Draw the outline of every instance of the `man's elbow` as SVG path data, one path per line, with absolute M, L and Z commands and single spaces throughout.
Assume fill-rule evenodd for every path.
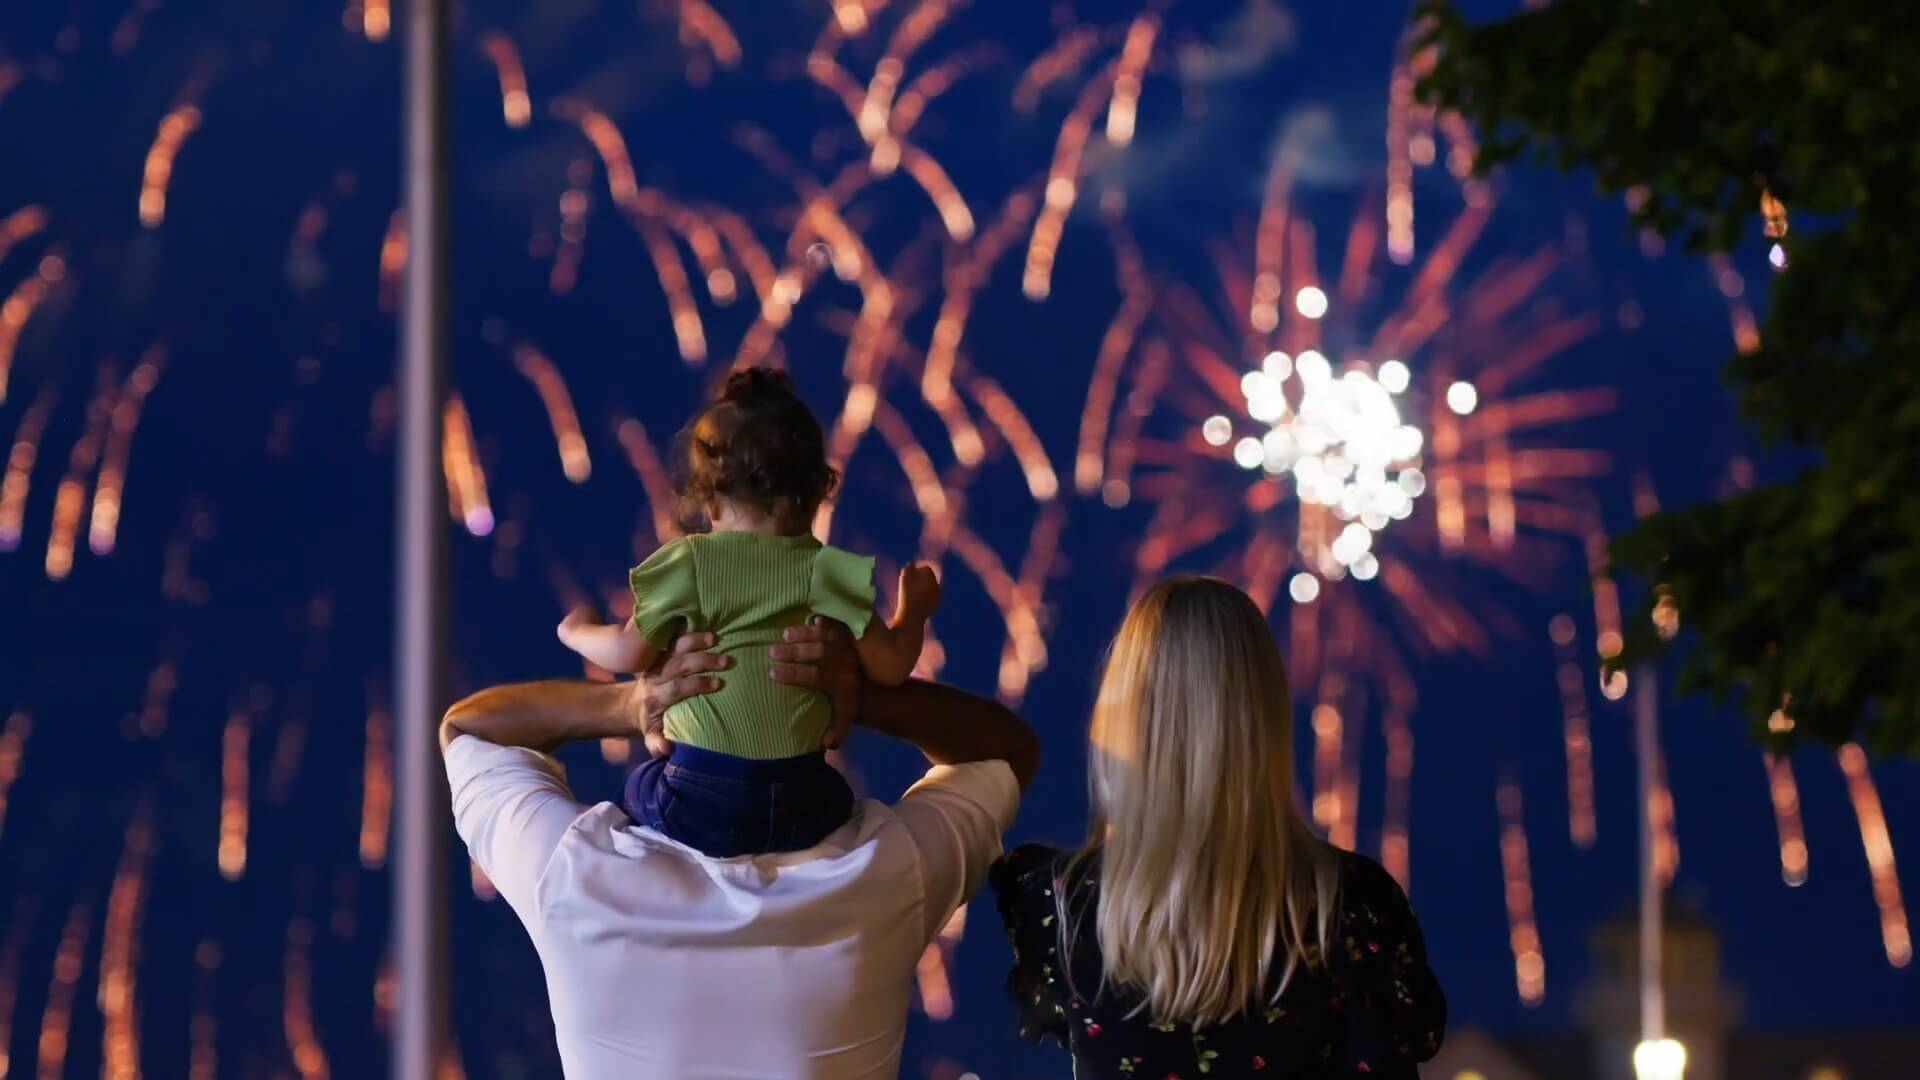
M 459 736 L 469 733 L 466 724 L 476 712 L 473 703 L 475 697 L 471 696 L 455 703 L 446 710 L 439 725 L 439 743 L 443 752 Z

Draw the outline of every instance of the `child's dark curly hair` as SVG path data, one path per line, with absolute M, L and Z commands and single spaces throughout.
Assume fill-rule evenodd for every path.
M 805 531 L 821 503 L 830 498 L 838 483 L 838 474 L 826 461 L 822 429 L 785 371 L 765 366 L 739 370 L 730 374 L 715 397 L 679 434 L 677 487 L 681 525 L 691 533 L 708 529 L 707 506 L 712 500 L 724 500 L 760 511 L 775 519 L 785 532 Z

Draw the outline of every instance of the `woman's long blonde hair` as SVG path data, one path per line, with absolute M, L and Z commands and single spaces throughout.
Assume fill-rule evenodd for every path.
M 1243 592 L 1217 579 L 1181 576 L 1155 585 L 1132 608 L 1110 650 L 1090 730 L 1093 828 L 1083 856 L 1100 853 L 1097 933 L 1108 981 L 1138 990 L 1155 1020 L 1201 1025 L 1229 1020 L 1257 1006 L 1269 985 L 1277 998 L 1311 948 L 1327 949 L 1338 874 L 1332 850 L 1309 830 L 1294 801 L 1291 701 L 1285 667 L 1264 616 Z

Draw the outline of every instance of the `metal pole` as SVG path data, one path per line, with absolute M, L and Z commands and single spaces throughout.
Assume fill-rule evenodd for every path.
M 430 1080 L 438 1069 L 448 1029 L 446 1005 L 446 827 L 449 801 L 435 733 L 445 699 L 447 524 L 440 460 L 444 403 L 447 389 L 449 288 L 447 179 L 449 170 L 448 70 L 449 0 L 407 0 L 404 39 L 405 120 L 404 179 L 408 250 L 401 315 L 397 471 L 397 519 L 394 714 L 398 726 L 395 818 L 393 955 L 397 996 L 391 1067 L 393 1080 Z
M 1666 1037 L 1662 972 L 1662 885 L 1658 874 L 1655 830 L 1652 809 L 1658 759 L 1658 679 L 1651 664 L 1642 664 L 1632 674 L 1636 685 L 1635 720 L 1640 840 L 1640 884 L 1639 963 L 1642 1042 L 1656 1042 Z

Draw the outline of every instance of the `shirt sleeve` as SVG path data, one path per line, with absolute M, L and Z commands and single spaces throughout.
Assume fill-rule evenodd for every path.
M 641 564 L 630 571 L 630 584 L 635 600 L 633 625 L 639 634 L 657 648 L 665 649 L 671 646 L 675 623 L 684 621 L 690 627 L 699 610 L 699 592 L 693 548 L 684 537 L 664 544 Z
M 842 623 L 858 638 L 864 634 L 874 612 L 876 592 L 874 582 L 875 558 L 824 545 L 815 555 L 809 594 L 809 607 L 812 612 Z
M 924 939 L 930 942 L 956 909 L 966 903 L 984 882 L 989 868 L 1002 852 L 1001 838 L 1018 809 L 1020 790 L 1011 768 L 1001 760 L 935 766 L 901 798 L 893 810 L 914 838 L 923 871 L 925 915 Z
M 1386 871 L 1371 861 L 1351 854 L 1342 882 L 1341 922 L 1334 948 L 1338 960 L 1333 968 L 1340 984 L 1346 1021 L 1346 1062 L 1348 1070 L 1392 1077 L 1415 1077 L 1415 1064 L 1431 1059 L 1439 1050 L 1446 1025 L 1445 995 L 1429 965 L 1419 924 L 1401 887 Z
M 456 828 L 471 856 L 531 931 L 534 925 L 536 888 L 563 836 L 586 808 L 576 802 L 557 759 L 528 749 L 497 745 L 470 735 L 460 735 L 445 748 L 445 758 Z
M 1017 1011 L 1020 1037 L 1037 1042 L 1050 1035 L 1062 1048 L 1069 1045 L 1069 1026 L 1062 980 L 1058 892 L 1066 887 L 1057 874 L 1060 852 L 1053 848 L 1029 844 L 1016 849 L 993 866 L 990 881 L 997 895 L 997 905 L 1015 959 L 1005 988 Z

